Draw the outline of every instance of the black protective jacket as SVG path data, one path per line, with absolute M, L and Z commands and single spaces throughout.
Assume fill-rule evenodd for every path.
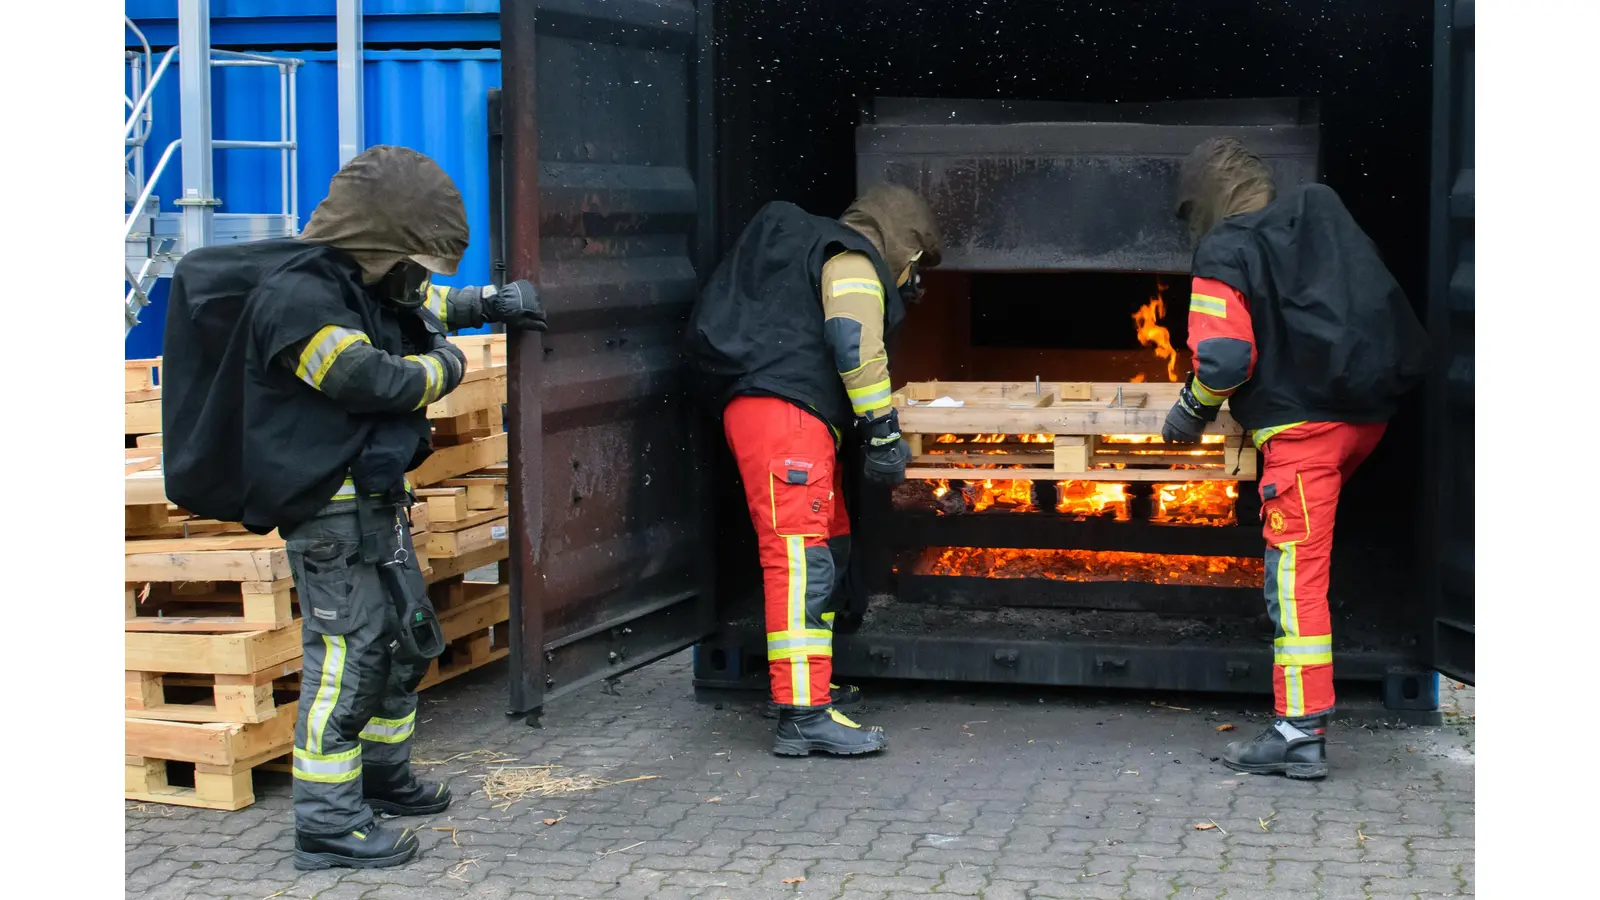
M 403 312 L 378 300 L 362 285 L 360 265 L 344 251 L 292 238 L 210 247 L 188 253 L 175 268 L 166 321 L 162 384 L 164 476 L 168 497 L 179 506 L 201 516 L 239 522 L 258 534 L 311 518 L 340 488 L 380 421 L 404 420 L 413 438 L 411 469 L 428 456 L 430 430 L 424 409 L 413 409 L 421 394 L 397 395 L 393 412 L 358 412 L 306 384 L 284 360 L 284 353 L 331 324 L 365 333 L 374 348 L 399 357 L 424 351 L 442 338 L 442 328 L 429 313 Z M 361 385 L 376 398 L 377 385 Z
M 858 251 L 871 258 L 881 284 L 890 288 L 884 294 L 885 335 L 893 331 L 905 317 L 904 301 L 893 287 L 897 279 L 876 247 L 864 234 L 833 219 L 812 215 L 788 202 L 771 202 L 760 209 L 709 280 L 690 315 L 685 346 L 690 394 L 718 419 L 729 400 L 742 395 L 774 396 L 798 404 L 830 425 L 837 434 L 846 433 L 856 418 L 825 336 L 820 282 L 824 263 L 839 252 Z
M 1324 185 L 1312 184 L 1294 189 L 1255 212 L 1226 216 L 1205 234 L 1196 248 L 1192 276 L 1220 281 L 1241 293 L 1248 303 L 1258 361 L 1253 374 L 1228 400 L 1232 414 L 1246 429 L 1255 430 L 1304 421 L 1383 422 L 1393 415 L 1400 397 L 1419 383 L 1428 369 L 1428 337 L 1403 292 L 1382 261 L 1373 242 L 1354 221 L 1334 191 Z

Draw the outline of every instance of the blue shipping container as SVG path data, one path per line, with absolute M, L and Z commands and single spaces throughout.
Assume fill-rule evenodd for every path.
M 364 77 L 366 143 L 409 146 L 437 160 L 459 187 L 466 205 L 472 242 L 456 276 L 438 280 L 455 286 L 489 282 L 489 197 L 487 155 L 487 91 L 500 85 L 500 53 L 492 50 L 366 51 Z M 303 227 L 338 167 L 337 66 L 332 52 L 270 53 L 302 59 L 297 89 L 299 227 Z M 276 69 L 224 68 L 212 70 L 213 139 L 275 140 L 279 137 L 278 77 Z M 221 150 L 214 152 L 214 192 L 222 202 L 219 212 L 274 213 L 282 211 L 279 153 L 271 150 Z M 146 169 L 153 168 L 166 146 L 180 135 L 178 78 L 174 63 L 153 97 L 156 118 L 146 150 Z M 152 303 L 126 341 L 126 359 L 159 356 L 168 281 L 163 280 L 152 293 Z M 178 153 L 156 186 L 164 210 L 176 210 L 172 201 L 182 194 Z
M 470 44 L 499 44 L 499 0 L 363 0 L 363 41 L 369 47 L 397 44 L 454 47 Z M 336 0 L 212 0 L 210 7 L 212 45 L 235 48 L 286 46 L 331 45 L 335 43 Z M 176 43 L 177 0 L 125 0 L 125 14 L 134 21 L 153 45 L 162 46 Z M 127 33 L 127 46 L 139 46 L 132 32 Z

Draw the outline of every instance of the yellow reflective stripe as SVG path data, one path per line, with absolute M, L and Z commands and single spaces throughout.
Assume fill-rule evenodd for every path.
M 323 635 L 324 649 L 323 670 L 307 721 L 307 748 L 310 752 L 320 754 L 322 750 L 324 733 L 328 720 L 338 701 L 342 685 L 343 668 L 346 657 L 346 644 L 343 636 Z
M 791 687 L 793 698 L 793 704 L 797 706 L 811 706 L 810 675 L 808 657 L 803 654 L 790 658 L 790 667 Z
M 410 738 L 414 731 L 415 711 L 400 719 L 387 719 L 373 716 L 359 734 L 361 739 L 382 743 L 395 744 L 403 743 Z
M 1193 393 L 1200 402 L 1207 406 L 1219 406 L 1226 400 L 1226 396 L 1213 391 L 1207 387 L 1196 378 L 1192 381 Z
M 796 632 L 805 631 L 805 591 L 807 574 L 803 538 L 795 536 L 785 538 L 788 574 L 788 589 L 787 593 L 789 630 Z
M 778 648 L 768 647 L 768 662 L 787 659 L 795 660 L 797 665 L 811 656 L 832 657 L 832 646 L 827 643 L 812 644 Z
M 859 389 L 847 390 L 853 409 L 859 415 L 889 405 L 892 390 L 890 380 L 886 379 Z
M 785 640 L 818 638 L 825 639 L 831 639 L 832 631 L 828 629 L 803 628 L 798 630 L 789 630 L 767 633 L 767 639 L 769 646 Z M 833 613 L 823 613 L 825 620 Z
M 297 779 L 322 783 L 344 783 L 362 775 L 361 749 L 357 746 L 349 750 L 334 754 L 319 754 L 297 747 L 293 749 L 292 775 Z
M 1276 546 L 1280 553 L 1278 566 L 1275 574 L 1279 607 L 1279 617 L 1280 627 L 1287 637 L 1298 637 L 1297 603 L 1295 596 L 1296 566 L 1296 550 L 1298 541 L 1290 541 Z
M 1285 695 L 1285 717 L 1296 717 L 1305 715 L 1304 685 L 1300 666 L 1285 666 L 1284 671 Z
M 1226 303 L 1225 299 L 1198 293 L 1191 293 L 1190 308 L 1192 312 L 1197 312 L 1219 318 L 1226 318 Z
M 414 409 L 420 409 L 435 401 L 442 394 L 443 378 L 443 372 L 442 363 L 434 356 L 406 356 L 406 360 L 417 364 L 421 367 L 425 377 L 425 383 L 423 395 Z
M 448 306 L 447 299 L 448 287 L 429 284 L 428 289 L 427 307 L 442 321 L 447 317 Z
M 825 612 L 821 614 L 820 619 L 831 627 L 836 617 L 836 612 Z
M 1332 642 L 1331 634 L 1320 636 L 1293 636 L 1281 638 L 1274 641 L 1274 663 L 1281 666 L 1306 666 L 1333 663 Z
M 837 297 L 852 294 L 863 294 L 876 297 L 881 300 L 884 294 L 884 289 L 878 281 L 870 279 L 839 279 L 830 283 L 830 296 Z
M 1270 438 L 1289 429 L 1307 423 L 1302 421 L 1258 429 L 1253 432 L 1252 439 L 1258 449 L 1264 446 Z
M 356 494 L 356 489 L 352 478 L 346 478 L 336 493 L 332 496 L 331 500 L 336 501 L 353 500 Z M 413 485 L 409 482 L 409 478 L 403 478 L 403 484 L 404 490 L 409 492 L 413 489 Z
M 349 347 L 358 342 L 370 343 L 368 336 L 360 331 L 339 326 L 329 325 L 318 330 L 308 342 L 299 359 L 296 370 L 298 378 L 319 389 L 324 378 L 340 354 Z

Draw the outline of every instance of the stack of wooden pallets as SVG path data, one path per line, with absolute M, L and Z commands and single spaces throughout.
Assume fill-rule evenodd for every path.
M 292 748 L 301 661 L 301 623 L 284 542 L 276 532 L 255 536 L 237 524 L 197 518 L 167 502 L 160 466 L 159 359 L 128 362 L 125 479 L 126 798 L 230 810 L 253 804 L 252 771 L 285 756 Z M 412 511 L 414 542 L 449 647 L 422 682 L 425 688 L 506 656 L 509 613 L 507 439 L 502 422 L 507 376 L 503 335 L 453 338 L 468 356 L 468 372 L 460 388 L 427 410 L 435 428 L 435 454 L 409 476 L 421 500 Z

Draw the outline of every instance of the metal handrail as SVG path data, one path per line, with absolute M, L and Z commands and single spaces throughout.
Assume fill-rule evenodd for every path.
M 140 97 L 129 117 L 124 136 L 125 140 L 131 135 L 137 123 L 138 117 L 148 105 L 158 83 L 178 51 L 179 47 L 171 47 L 163 56 L 150 79 L 146 84 Z
M 148 202 L 163 171 L 182 142 L 181 138 L 171 142 L 163 153 L 154 169 L 151 173 L 129 216 L 125 227 L 124 242 L 131 236 L 134 228 L 141 217 L 145 206 Z

